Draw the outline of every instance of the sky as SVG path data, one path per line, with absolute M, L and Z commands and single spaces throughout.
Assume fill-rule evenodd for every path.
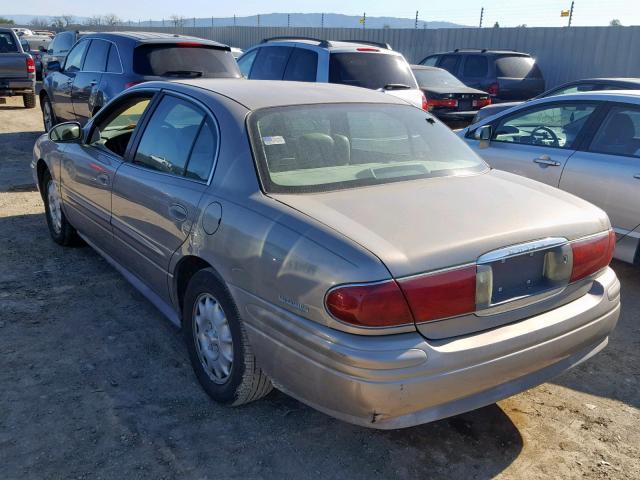
M 339 13 L 352 15 L 383 16 L 414 18 L 417 9 L 421 20 L 439 20 L 475 26 L 479 23 L 480 9 L 484 6 L 484 26 L 491 26 L 497 21 L 503 26 L 514 26 L 522 24 L 529 26 L 565 26 L 568 19 L 559 17 L 561 10 L 570 8 L 571 0 L 430 0 L 426 1 L 402 0 L 351 0 L 347 3 L 343 0 L 308 0 L 304 3 L 297 0 L 245 0 L 241 2 L 217 2 L 201 0 L 155 0 L 151 1 L 111 0 L 107 3 L 70 0 L 30 0 L 24 3 L 7 1 L 0 8 L 0 14 L 60 15 L 65 13 L 86 17 L 99 14 L 114 13 L 124 20 L 161 20 L 175 14 L 189 18 L 196 17 L 224 17 L 236 15 L 242 16 L 271 13 Z M 640 0 L 575 0 L 573 25 L 607 25 L 611 19 L 619 19 L 623 25 L 640 25 Z

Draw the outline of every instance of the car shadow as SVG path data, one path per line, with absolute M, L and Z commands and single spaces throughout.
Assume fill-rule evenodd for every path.
M 0 192 L 4 192 L 27 191 L 35 189 L 29 166 L 31 161 L 32 156 L 33 146 L 38 137 L 44 133 L 41 131 L 26 131 L 17 133 L 0 133 L 0 145 L 2 145 L 2 151 L 0 155 Z
M 637 294 L 640 289 L 640 271 L 638 267 L 618 261 L 614 261 L 611 266 L 616 272 L 621 283 L 621 293 L 622 305 L 621 316 L 615 329 L 610 336 L 609 343 L 606 348 L 587 361 L 552 381 L 555 384 L 592 395 L 614 399 L 636 408 L 640 408 L 640 381 L 638 375 L 638 366 L 640 362 L 640 298 Z

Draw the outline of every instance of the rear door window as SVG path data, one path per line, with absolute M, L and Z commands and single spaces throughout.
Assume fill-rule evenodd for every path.
M 146 44 L 135 48 L 133 58 L 133 69 L 135 73 L 144 76 L 211 78 L 219 77 L 226 78 L 237 78 L 241 76 L 237 63 L 229 51 L 202 45 L 188 43 L 183 45 L 177 44 Z
M 463 72 L 463 77 L 479 78 L 483 78 L 487 77 L 488 73 L 488 61 L 486 56 L 478 55 L 467 55 L 464 65 Z
M 600 153 L 615 155 L 632 156 L 638 158 L 640 157 L 640 110 L 626 107 L 614 107 L 610 111 L 596 134 L 592 143 L 589 148 L 590 151 Z
M 110 45 L 108 42 L 101 40 L 92 40 L 87 53 L 83 68 L 84 71 L 93 72 L 101 72 L 105 71 L 107 61 L 107 57 Z
M 541 71 L 535 62 L 531 57 L 521 56 L 503 56 L 496 59 L 496 71 L 498 77 L 515 78 L 542 78 Z
M 202 126 L 194 144 L 187 165 L 185 175 L 189 178 L 206 182 L 209 178 L 217 150 L 218 140 L 217 130 L 210 119 L 206 118 Z
M 297 81 L 316 82 L 318 57 L 316 52 L 305 48 L 295 48 L 287 64 L 284 76 L 284 80 Z
M 279 46 L 261 47 L 252 67 L 250 77 L 251 79 L 274 80 L 282 80 L 286 66 L 293 49 L 292 47 Z
M 443 55 L 437 67 L 447 70 L 454 75 L 458 74 L 457 73 L 458 67 L 460 59 L 460 56 L 456 55 Z
M 417 88 L 417 84 L 409 65 L 403 56 L 378 53 L 351 52 L 335 53 L 330 54 L 329 82 L 373 89 L 385 88 L 388 84 L 405 85 L 411 88 Z
M 421 65 L 430 66 L 436 66 L 436 65 L 438 61 L 439 57 L 438 55 L 434 55 L 424 59 L 421 63 Z
M 145 129 L 136 152 L 133 163 L 149 169 L 181 176 L 185 175 L 185 169 L 192 146 L 204 119 L 204 114 L 198 109 L 187 101 L 171 96 L 165 96 L 153 113 Z
M 115 44 L 111 44 L 109 51 L 107 65 L 107 72 L 114 73 L 122 73 L 122 67 L 117 48 Z

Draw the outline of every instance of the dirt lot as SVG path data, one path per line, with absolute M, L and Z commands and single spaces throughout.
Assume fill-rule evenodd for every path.
M 211 403 L 196 383 L 179 333 L 115 271 L 89 248 L 61 249 L 48 238 L 41 199 L 31 182 L 29 167 L 32 143 L 43 129 L 39 110 L 23 110 L 17 101 L 0 107 L 0 478 L 274 478 L 519 478 L 640 478 L 640 271 L 622 263 L 614 264 L 623 286 L 623 315 L 606 351 L 560 378 L 495 405 L 446 420 L 399 431 L 374 431 L 349 425 L 323 415 L 276 391 L 264 400 L 235 410 Z

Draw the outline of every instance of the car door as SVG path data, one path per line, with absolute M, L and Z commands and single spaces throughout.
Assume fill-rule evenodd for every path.
M 608 111 L 603 121 L 584 150 L 579 151 L 571 157 L 562 175 L 560 187 L 589 201 L 606 211 L 619 237 L 630 237 L 618 244 L 616 256 L 627 261 L 633 261 L 640 238 L 640 174 L 640 107 L 632 105 L 613 105 Z
M 164 298 L 168 298 L 167 274 L 171 257 L 186 239 L 197 217 L 197 206 L 210 180 L 210 169 L 202 166 L 207 160 L 206 156 L 198 155 L 203 137 L 218 139 L 215 121 L 205 108 L 190 99 L 174 93 L 166 93 L 157 103 L 129 156 L 128 161 L 118 169 L 113 186 L 111 220 L 117 252 L 117 259 L 157 294 Z
M 598 104 L 591 102 L 554 102 L 546 104 L 521 108 L 517 112 L 506 115 L 493 122 L 493 135 L 488 148 L 479 149 L 479 142 L 474 140 L 469 141 L 480 155 L 494 168 L 511 172 L 557 187 L 564 167 L 567 161 L 575 152 L 574 148 L 587 122 L 596 109 Z
M 72 90 L 74 81 L 76 76 L 81 69 L 89 42 L 85 40 L 77 43 L 71 50 L 66 58 L 64 65 L 59 72 L 54 72 L 51 82 L 52 105 L 56 116 L 59 121 L 68 121 L 75 120 L 75 115 L 72 102 Z
M 81 143 L 72 143 L 67 145 L 61 167 L 61 194 L 70 222 L 82 233 L 100 248 L 108 252 L 112 248 L 111 235 L 111 189 L 114 177 L 123 160 L 125 153 L 136 127 L 151 101 L 153 92 L 138 93 L 127 96 L 109 106 L 108 110 L 101 113 L 86 130 L 86 139 Z
M 102 75 L 106 68 L 107 60 L 110 44 L 103 40 L 93 38 L 90 42 L 81 71 L 76 72 L 72 88 L 71 97 L 74 113 L 79 122 L 84 123 L 91 117 L 96 104 L 95 100 Z

